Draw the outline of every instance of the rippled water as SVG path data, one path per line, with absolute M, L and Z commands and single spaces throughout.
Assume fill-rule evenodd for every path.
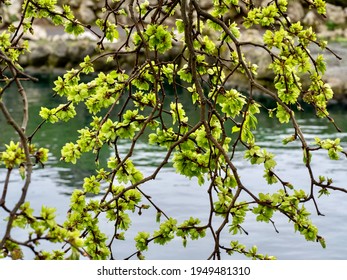
M 260 253 L 265 253 L 276 256 L 280 259 L 347 259 L 347 194 L 332 192 L 331 196 L 318 199 L 320 211 L 326 216 L 316 216 L 314 206 L 310 205 L 315 223 L 326 240 L 327 248 L 323 250 L 318 243 L 308 242 L 296 232 L 284 217 L 274 216 L 278 232 L 277 234 L 271 224 L 255 222 L 255 218 L 250 216 L 245 222 L 244 227 L 250 235 L 232 236 L 225 233 L 222 237 L 227 245 L 231 239 L 237 239 L 249 246 L 257 245 Z M 62 222 L 69 205 L 69 196 L 75 188 L 81 188 L 84 176 L 90 175 L 93 170 L 93 158 L 85 157 L 76 166 L 59 162 L 61 146 L 68 141 L 74 141 L 77 129 L 82 124 L 91 122 L 82 114 L 77 120 L 69 125 L 47 125 L 42 133 L 38 134 L 36 140 L 38 144 L 48 147 L 52 153 L 46 169 L 35 170 L 28 197 L 35 209 L 40 209 L 42 204 L 58 208 L 58 219 Z M 167 214 L 175 217 L 180 222 L 192 216 L 199 217 L 203 222 L 207 220 L 208 199 L 205 186 L 199 187 L 194 180 L 189 180 L 176 174 L 172 167 L 165 167 L 157 178 L 144 186 L 144 191 L 155 199 L 156 204 L 164 209 Z M 308 177 L 302 163 L 302 152 L 295 144 L 283 149 L 281 140 L 293 132 L 289 127 L 281 126 L 275 121 L 270 121 L 264 116 L 259 121 L 262 127 L 257 133 L 258 144 L 276 154 L 278 165 L 276 169 L 279 175 L 289 179 L 292 184 L 307 190 Z M 188 242 L 187 248 L 183 248 L 181 239 L 176 239 L 164 247 L 152 243 L 145 255 L 148 259 L 206 259 L 212 251 L 213 242 L 210 235 L 206 239 Z M 134 215 L 132 229 L 126 235 L 126 241 L 116 241 L 118 258 L 124 258 L 135 251 L 133 238 L 137 231 L 152 231 L 158 227 L 153 216 L 154 210 L 145 210 L 141 216 Z M 329 161 L 325 152 L 315 153 L 313 166 L 316 173 L 334 178 L 334 185 L 347 187 L 347 169 L 346 160 Z M 266 185 L 263 179 L 263 170 L 242 160 L 242 154 L 237 154 L 234 163 L 239 170 L 244 184 L 256 192 L 274 191 L 275 187 Z M 140 142 L 134 154 L 134 160 L 145 175 L 149 175 L 164 156 L 163 150 Z M 347 133 L 338 133 L 326 122 L 313 118 L 308 119 L 299 115 L 299 120 L 308 140 L 312 141 L 314 136 L 318 135 L 322 138 L 329 137 L 340 137 L 346 144 Z M 41 121 L 37 116 L 40 106 L 55 106 L 49 98 L 49 82 L 29 89 L 30 101 L 32 108 L 32 128 Z M 17 174 L 11 182 L 7 200 L 15 199 L 22 181 Z M 342 110 L 334 110 L 332 115 L 343 130 L 347 131 L 346 113 Z M 11 137 L 5 128 L 0 134 L 0 143 Z M 4 180 L 5 170 L 0 168 L 0 186 Z M 16 114 L 15 100 L 8 100 L 8 105 L 12 103 L 13 113 Z M 125 142 L 119 149 L 127 151 L 129 144 Z M 103 227 L 112 229 L 112 225 L 103 220 Z M 0 220 L 0 233 L 3 233 L 3 222 Z M 106 150 L 101 156 L 105 158 L 110 154 Z M 227 258 L 241 259 L 238 254 Z M 4 120 L 0 119 L 1 127 L 6 127 Z

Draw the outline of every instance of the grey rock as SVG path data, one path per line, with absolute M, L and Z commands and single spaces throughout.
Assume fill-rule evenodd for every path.
M 69 58 L 69 62 L 72 64 L 79 63 L 77 62 L 83 61 L 83 58 L 88 55 L 93 55 L 95 51 L 94 45 L 90 44 L 90 41 L 86 40 L 82 40 L 78 41 L 70 41 L 68 45 L 67 56 Z
M 345 0 L 326 0 L 326 2 L 334 5 L 343 7 L 347 7 L 347 1 Z
M 257 74 L 257 79 L 265 79 L 263 80 L 273 79 L 274 76 L 272 71 L 267 66 L 271 63 L 271 58 L 267 51 L 262 48 L 258 47 L 254 48 L 254 45 L 246 45 L 241 48 L 244 53 L 246 58 L 250 63 L 258 65 Z M 240 41 L 262 44 L 262 34 L 257 30 L 253 29 L 249 29 L 242 32 Z
M 262 37 L 262 35 L 260 31 L 255 29 L 244 29 L 246 30 L 242 30 L 240 37 L 240 41 L 246 41 L 254 43 L 261 43 L 263 42 Z
M 68 49 L 67 42 L 62 40 L 59 40 L 54 42 L 54 49 L 52 53 L 50 54 L 48 63 L 50 66 L 57 67 L 63 67 L 69 62 Z
M 327 82 L 331 87 L 334 92 L 335 95 L 340 95 L 344 93 L 346 89 L 346 85 L 342 79 L 341 81 L 341 77 L 339 77 L 329 76 L 325 78 L 325 82 Z
M 246 59 L 253 64 L 257 64 L 258 65 L 257 74 L 256 78 L 262 80 L 267 80 L 271 79 L 271 81 L 274 77 L 273 71 L 269 69 L 268 66 L 272 61 L 270 56 L 264 49 L 260 48 L 258 48 L 254 49 L 253 47 L 249 47 L 249 49 L 245 49 L 244 51 Z
M 94 2 L 96 1 L 91 0 L 84 0 L 83 4 L 87 7 L 95 7 L 96 3 Z M 102 1 L 97 1 L 95 2 L 100 2 Z M 103 4 L 104 6 L 104 3 Z
M 77 11 L 77 13 L 79 20 L 84 23 L 92 23 L 96 20 L 96 16 L 94 11 L 91 7 L 87 5 L 89 3 L 84 3 L 84 1 Z
M 327 3 L 326 5 L 327 15 L 327 19 L 333 22 L 333 23 L 341 25 L 345 24 L 345 13 L 343 8 L 338 6 L 335 6 L 331 4 Z
M 71 7 L 76 8 L 80 6 L 83 2 L 85 0 L 63 0 L 65 1 L 61 1 L 65 4 L 69 4 Z
M 302 20 L 305 16 L 305 11 L 303 7 L 300 2 L 290 2 L 289 1 L 288 8 L 287 12 L 292 22 L 297 22 Z
M 255 4 L 258 5 L 256 4 L 263 6 L 263 7 L 266 6 L 272 2 L 272 0 L 255 0 Z
M 25 32 L 24 39 L 26 39 L 35 41 L 39 40 L 43 40 L 47 39 L 48 35 L 46 28 L 43 28 L 45 27 L 39 25 L 35 25 L 33 29 L 33 33 L 32 34 L 28 32 L 26 34 Z
M 58 41 L 57 40 L 54 44 L 55 48 L 54 46 L 54 55 L 61 58 L 62 57 L 66 57 L 68 48 L 67 46 L 67 42 L 66 42 L 62 40 Z
M 21 1 L 11 1 L 11 6 L 1 5 L 0 8 L 0 15 L 2 18 L 2 22 L 5 23 L 12 23 L 20 19 L 20 15 L 21 5 L 22 5 Z
M 53 49 L 51 45 L 47 44 L 32 44 L 35 42 L 32 42 L 30 46 L 31 52 L 28 57 L 28 63 L 33 66 L 37 66 L 40 67 L 47 64 L 49 56 L 53 51 Z
M 306 15 L 302 20 L 303 23 L 308 26 L 312 26 L 312 27 L 316 28 L 322 24 L 323 23 L 322 19 L 318 17 L 316 13 L 312 11 L 308 11 Z
M 333 41 L 346 35 L 343 29 L 341 28 L 336 29 L 332 30 L 330 30 L 327 28 L 323 26 L 321 26 L 318 31 L 318 34 L 320 38 L 323 38 L 327 40 L 333 40 Z

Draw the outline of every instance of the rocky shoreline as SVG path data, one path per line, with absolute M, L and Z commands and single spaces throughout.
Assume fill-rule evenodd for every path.
M 66 69 L 70 69 L 78 64 L 87 55 L 92 56 L 97 54 L 96 43 L 98 39 L 93 33 L 88 30 L 77 38 L 64 33 L 63 28 L 58 28 L 45 22 L 42 22 L 34 28 L 35 33 L 28 37 L 31 52 L 20 57 L 20 63 L 28 72 L 35 73 L 61 73 Z M 331 4 L 327 4 L 327 19 L 323 19 L 307 7 L 302 3 L 296 1 L 290 2 L 288 13 L 293 22 L 300 21 L 308 26 L 312 26 L 320 37 L 334 42 L 331 47 L 342 59 L 342 61 L 337 60 L 333 55 L 327 52 L 325 54 L 328 61 L 327 72 L 324 78 L 332 87 L 335 93 L 335 100 L 347 104 L 347 7 L 335 6 Z M 82 22 L 92 24 L 99 14 L 102 8 L 102 1 L 84 0 L 67 1 L 75 10 L 77 16 Z M 265 83 L 272 81 L 271 72 L 267 68 L 261 65 L 268 65 L 270 58 L 264 50 L 251 48 L 249 52 L 245 49 L 246 57 L 259 66 L 257 78 Z M 256 42 L 262 40 L 262 36 L 261 31 L 253 29 L 241 31 L 243 37 L 240 40 Z M 12 6 L 10 11 L 1 11 L 3 16 L 3 25 L 11 19 L 15 19 L 16 9 L 20 9 L 20 1 Z M 106 70 L 107 64 L 101 60 L 95 68 Z M 256 0 L 261 2 L 264 6 L 270 0 Z M 210 1 L 204 0 L 200 0 L 208 5 Z M 340 39 L 340 43 L 335 42 Z

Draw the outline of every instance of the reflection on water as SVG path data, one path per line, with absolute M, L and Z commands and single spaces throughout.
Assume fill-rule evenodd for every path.
M 327 241 L 327 249 L 322 249 L 318 243 L 306 242 L 302 236 L 294 233 L 294 229 L 284 217 L 274 216 L 278 233 L 276 233 L 272 225 L 256 222 L 254 217 L 248 217 L 244 225 L 249 235 L 231 236 L 226 233 L 221 237 L 226 240 L 238 239 L 248 246 L 258 245 L 260 252 L 276 256 L 280 259 L 347 259 L 347 195 L 336 192 L 329 197 L 320 198 L 318 202 L 324 217 L 313 216 L 314 221 Z M 76 119 L 67 125 L 63 124 L 47 125 L 37 134 L 34 143 L 50 149 L 50 159 L 46 169 L 35 170 L 28 198 L 37 210 L 44 204 L 58 208 L 58 219 L 62 222 L 69 205 L 69 196 L 74 188 L 81 188 L 84 177 L 93 173 L 94 161 L 92 154 L 83 156 L 77 165 L 67 164 L 59 161 L 61 148 L 64 143 L 75 140 L 76 130 L 90 122 L 88 114 L 84 114 L 83 109 Z M 145 192 L 153 198 L 158 206 L 163 208 L 168 215 L 173 215 L 180 222 L 192 216 L 199 217 L 204 223 L 208 218 L 204 210 L 208 204 L 208 198 L 206 194 L 206 186 L 199 187 L 194 180 L 189 180 L 176 174 L 171 166 L 166 166 L 156 179 L 143 186 Z M 259 145 L 275 153 L 278 164 L 276 168 L 280 176 L 291 181 L 296 187 L 306 189 L 308 178 L 302 164 L 302 154 L 299 147 L 294 142 L 284 149 L 281 140 L 294 132 L 289 126 L 282 126 L 275 120 L 270 120 L 265 116 L 260 116 L 259 121 L 261 125 L 256 137 Z M 206 259 L 212 251 L 212 236 L 206 236 L 210 240 L 188 241 L 187 248 L 183 248 L 180 238 L 172 241 L 164 250 L 158 245 L 152 244 L 146 255 L 147 259 Z M 38 114 L 41 106 L 53 107 L 59 104 L 59 99 L 52 100 L 51 95 L 52 80 L 48 80 L 43 83 L 33 85 L 28 83 L 28 92 L 31 109 L 30 124 L 28 131 L 32 131 L 41 120 Z M 135 250 L 133 238 L 137 231 L 153 231 L 157 226 L 153 209 L 149 209 L 140 216 L 134 215 L 132 229 L 126 235 L 126 241 L 117 241 L 114 246 L 117 246 L 118 258 L 126 257 Z M 317 174 L 334 178 L 335 185 L 346 186 L 346 160 L 329 161 L 326 153 L 322 151 L 314 155 L 314 170 Z M 240 152 L 236 155 L 234 163 L 239 170 L 245 184 L 254 191 L 275 191 L 278 186 L 267 186 L 263 178 L 263 170 L 242 160 L 243 156 Z M 133 160 L 145 175 L 151 174 L 157 164 L 163 160 L 164 152 L 160 147 L 150 146 L 141 141 L 134 151 Z M 315 135 L 320 134 L 321 138 L 332 137 L 340 137 L 342 141 L 347 142 L 347 133 L 339 133 L 327 122 L 314 118 L 306 119 L 304 114 L 298 115 L 299 123 L 305 132 L 308 142 L 312 142 Z M 345 112 L 336 110 L 332 114 L 340 128 L 347 132 L 347 123 Z M 21 180 L 16 173 L 10 185 L 9 198 L 15 198 L 18 193 Z M 19 115 L 16 98 L 5 98 L 14 115 Z M 10 130 L 2 129 L 0 136 L 0 142 L 4 143 L 13 137 Z M 100 156 L 101 163 L 106 161 L 112 152 L 104 148 Z M 131 145 L 125 141 L 117 148 L 125 153 Z M 0 169 L 0 184 L 3 183 L 5 171 Z M 103 227 L 110 230 L 113 226 L 104 220 Z M 7 128 L 4 120 L 0 118 L 0 126 Z M 314 206 L 310 204 L 310 210 L 315 214 Z M 240 259 L 239 254 L 230 258 Z

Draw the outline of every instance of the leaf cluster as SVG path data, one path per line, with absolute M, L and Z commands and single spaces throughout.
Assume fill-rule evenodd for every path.
M 0 200 L 0 207 L 6 215 L 7 230 L 0 238 L 0 257 L 23 258 L 23 248 L 28 247 L 37 259 L 114 259 L 125 253 L 118 250 L 118 243 L 129 239 L 129 233 L 133 227 L 134 215 L 152 213 L 157 224 L 152 232 L 138 230 L 133 241 L 136 251 L 124 258 L 145 258 L 143 252 L 150 249 L 152 243 L 164 245 L 179 237 L 185 247 L 188 241 L 213 236 L 213 245 L 209 259 L 220 259 L 223 251 L 228 254 L 238 253 L 253 259 L 273 259 L 273 257 L 259 253 L 256 245 L 248 249 L 236 239 L 239 234 L 248 234 L 245 222 L 249 216 L 260 222 L 271 223 L 275 231 L 277 215 L 288 220 L 307 241 L 318 241 L 325 248 L 325 242 L 310 218 L 307 203 L 312 202 L 320 216 L 316 195 L 328 195 L 330 190 L 347 191 L 333 185 L 333 180 L 313 172 L 314 153 L 322 149 L 327 150 L 330 158 L 335 160 L 345 153 L 339 140 L 316 138 L 313 144 L 308 143 L 306 130 L 298 125 L 295 110 L 305 103 L 313 107 L 318 117 L 325 118 L 334 123 L 327 109 L 327 104 L 333 97 L 333 90 L 322 78 L 326 70 L 326 63 L 321 53 L 314 57 L 310 51 L 310 45 L 317 45 L 323 50 L 327 50 L 325 41 L 319 41 L 313 29 L 304 27 L 300 22 L 292 23 L 287 14 L 288 0 L 275 0 L 265 6 L 249 5 L 237 0 L 212 1 L 209 11 L 197 1 L 160 1 L 156 3 L 145 1 L 118 2 L 114 7 L 106 3 L 96 23 L 98 32 L 78 21 L 69 5 L 60 6 L 56 0 L 28 0 L 23 3 L 21 20 L 18 26 L 11 25 L 0 36 L 0 105 L 1 113 L 19 138 L 1 146 L 0 161 L 7 171 Z M 19 56 L 28 51 L 28 42 L 23 39 L 26 33 L 35 31 L 35 21 L 47 19 L 57 26 L 63 26 L 66 33 L 78 36 L 88 29 L 99 38 L 96 47 L 99 53 L 92 57 L 88 56 L 56 79 L 52 91 L 65 101 L 54 108 L 42 107 L 39 114 L 43 120 L 31 134 L 27 131 L 28 117 L 28 100 L 22 80 L 36 80 L 25 72 L 19 64 Z M 94 172 L 86 176 L 78 188 L 74 189 L 70 198 L 70 208 L 63 222 L 58 223 L 55 209 L 44 205 L 37 214 L 26 200 L 34 164 L 42 165 L 51 156 L 45 147 L 36 148 L 32 143 L 38 132 L 44 131 L 45 127 L 61 122 L 68 123 L 80 114 L 79 108 L 85 109 L 87 124 L 77 130 L 79 136 L 70 138 L 61 148 L 60 160 L 68 163 L 79 164 L 84 154 L 92 153 L 95 158 Z M 203 210 L 204 219 L 199 219 L 188 213 L 182 221 L 175 217 L 177 213 L 168 213 L 161 201 L 147 193 L 146 184 L 166 168 L 171 168 L 191 182 L 191 187 L 206 194 L 209 202 Z M 278 172 L 275 151 L 263 147 L 256 137 L 262 125 L 259 115 L 262 111 L 277 119 L 280 124 L 290 125 L 294 132 L 283 140 L 283 145 L 290 143 L 303 153 L 302 169 L 306 169 L 310 180 L 307 190 L 289 183 L 292 179 Z M 256 79 L 258 66 L 245 56 L 246 48 L 266 50 L 272 61 L 267 66 L 274 74 L 273 89 L 266 88 Z M 23 118 L 20 123 L 13 118 L 2 98 L 11 86 L 16 86 L 23 101 Z M 145 144 L 161 150 L 163 157 L 157 158 L 153 171 L 144 170 L 134 155 Z M 8 203 L 7 192 L 12 170 L 17 168 L 23 179 L 22 193 L 13 207 Z M 264 172 L 264 180 L 249 184 L 239 173 L 240 158 L 247 167 L 262 167 Z M 244 28 L 264 28 L 263 43 L 257 43 L 241 40 Z M 63 249 L 48 251 L 39 249 L 39 245 L 46 241 L 62 245 Z M 28 232 L 26 240 L 15 240 L 10 233 L 15 227 Z M 245 91 L 230 85 L 238 77 L 243 77 L 249 86 Z M 321 14 L 325 14 L 325 1 L 313 0 L 310 5 Z M 231 17 L 230 10 L 241 14 L 241 7 L 244 14 L 243 23 L 239 23 Z M 265 106 L 255 90 L 261 91 L 275 105 Z M 112 227 L 111 232 L 106 232 L 100 224 L 104 218 Z M 108 71 L 96 70 L 96 63 L 106 63 Z M 100 162 L 101 149 L 109 154 L 105 163 Z M 271 187 L 267 193 L 258 193 L 258 188 L 263 185 Z M 303 83 L 304 78 L 309 76 L 309 83 Z M 220 237 L 228 235 L 227 242 Z

